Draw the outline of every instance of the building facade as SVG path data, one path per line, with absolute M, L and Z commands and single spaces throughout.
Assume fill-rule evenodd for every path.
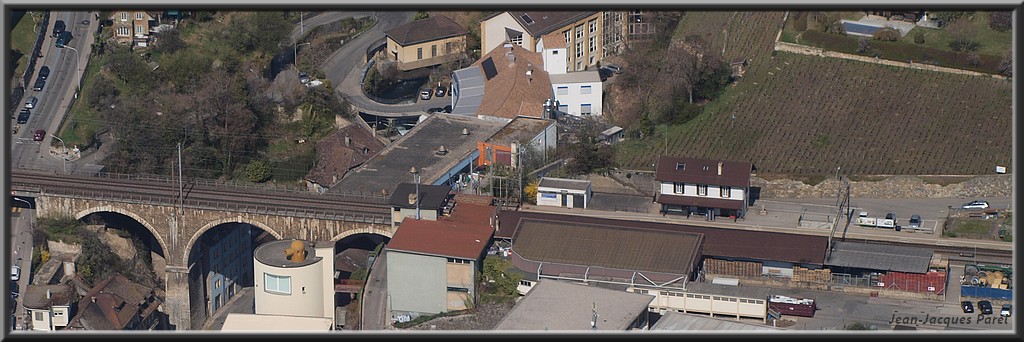
M 385 32 L 386 36 L 386 45 L 388 59 L 397 63 L 398 69 L 404 71 L 436 65 L 455 60 L 465 58 L 466 46 L 466 41 L 469 31 L 444 15 L 438 15 L 411 22 Z
M 602 12 L 602 22 L 604 26 L 602 39 L 604 48 L 602 57 L 605 57 L 622 53 L 632 43 L 642 42 L 647 41 L 654 37 L 656 30 L 654 23 L 654 12 L 650 11 L 632 10 L 626 11 L 608 11 Z
M 552 91 L 557 102 L 558 113 L 578 116 L 601 116 L 603 111 L 603 86 L 598 71 L 592 70 L 551 75 Z
M 541 52 L 550 48 L 565 48 L 568 53 L 564 56 L 569 71 L 581 71 L 597 65 L 602 55 L 603 47 L 602 30 L 603 32 L 602 12 L 536 12 L 506 11 L 488 17 L 480 22 L 481 51 L 489 51 L 500 46 L 506 41 L 523 47 L 530 51 Z
M 334 243 L 329 241 L 313 243 L 301 240 L 276 240 L 261 245 L 254 252 L 254 272 L 255 314 L 260 315 L 275 315 L 328 318 L 332 323 L 335 317 L 334 260 Z
M 713 220 L 717 216 L 727 216 L 733 218 L 742 218 L 748 208 L 750 182 L 752 164 L 748 162 L 727 161 L 663 156 L 657 161 L 655 179 L 658 184 L 655 202 L 662 204 L 662 213 L 700 214 L 708 216 L 709 220 Z
M 228 223 L 226 227 L 222 227 L 205 235 L 201 241 L 204 246 L 205 282 L 204 294 L 207 301 L 207 310 L 212 315 L 239 293 L 243 286 L 249 286 L 253 268 L 251 252 L 253 239 L 251 225 L 242 223 Z
M 112 28 L 114 39 L 120 44 L 131 44 L 143 47 L 148 46 L 150 36 L 151 24 L 156 18 L 148 12 L 139 10 L 123 10 L 115 11 L 109 18 L 113 23 Z
M 548 206 L 554 206 L 570 208 L 587 208 L 592 196 L 591 181 L 542 177 L 539 184 L 537 192 L 537 205 Z
M 70 285 L 28 285 L 22 297 L 22 303 L 31 320 L 31 329 L 47 331 L 60 330 L 67 326 L 74 314 L 73 310 L 75 295 Z

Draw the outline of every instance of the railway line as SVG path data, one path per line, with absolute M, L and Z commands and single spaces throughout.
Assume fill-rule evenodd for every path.
M 190 208 L 251 212 L 268 212 L 299 216 L 332 217 L 343 219 L 350 217 L 358 221 L 381 221 L 390 216 L 390 208 L 385 197 L 361 194 L 318 194 L 291 188 L 264 187 L 249 185 L 231 185 L 195 179 L 184 182 L 180 197 L 177 181 L 156 176 L 120 175 L 108 175 L 104 177 L 76 175 L 54 177 L 53 173 L 24 170 L 13 170 L 11 174 L 11 190 L 41 191 L 49 195 L 169 205 L 179 205 Z

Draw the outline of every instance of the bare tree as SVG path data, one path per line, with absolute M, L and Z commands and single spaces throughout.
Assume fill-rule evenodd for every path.
M 956 51 L 974 51 L 977 47 L 977 42 L 976 40 L 977 34 L 976 30 L 968 21 L 961 18 L 956 20 L 947 26 L 947 30 L 954 39 L 951 43 L 951 48 Z
M 1006 53 L 1001 61 L 999 65 L 999 71 L 1003 74 L 1007 76 L 1012 77 L 1013 69 L 1013 55 L 1011 50 Z

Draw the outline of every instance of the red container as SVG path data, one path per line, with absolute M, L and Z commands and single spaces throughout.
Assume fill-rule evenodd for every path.
M 813 317 L 816 310 L 816 305 L 813 299 L 790 298 L 800 301 L 796 303 L 789 301 L 785 301 L 782 299 L 778 299 L 774 296 L 768 300 L 769 308 L 779 311 L 783 315 L 788 315 L 806 317 Z
M 882 287 L 889 289 L 912 292 L 923 292 L 941 294 L 944 292 L 946 283 L 946 273 L 933 271 L 921 274 L 917 273 L 907 273 L 891 271 L 879 276 L 879 281 L 883 283 Z

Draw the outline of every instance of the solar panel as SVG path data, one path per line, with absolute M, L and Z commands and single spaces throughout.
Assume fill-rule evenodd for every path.
M 484 71 L 486 80 L 490 80 L 497 75 L 497 71 L 494 64 L 493 60 L 489 57 L 481 63 L 481 65 Z

